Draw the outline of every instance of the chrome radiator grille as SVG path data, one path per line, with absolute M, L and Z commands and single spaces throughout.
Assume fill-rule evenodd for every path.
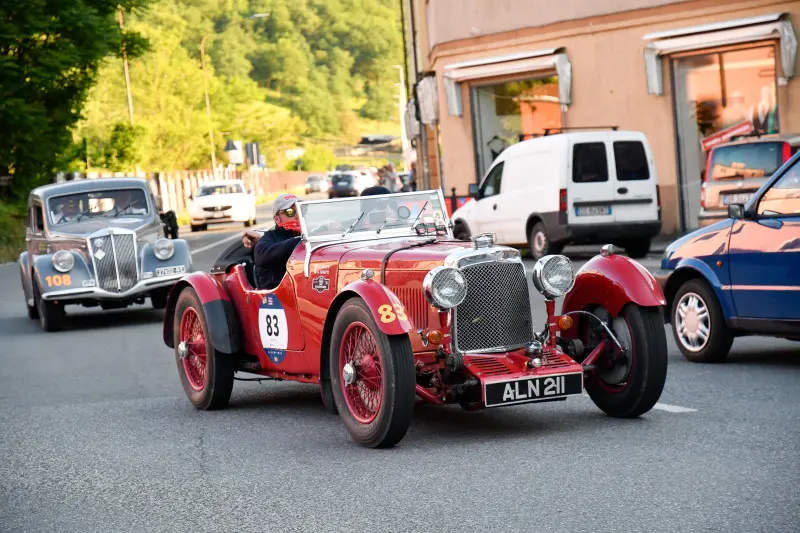
M 468 284 L 468 291 L 465 301 L 455 309 L 453 335 L 456 349 L 460 352 L 476 352 L 518 348 L 533 339 L 529 293 L 523 264 L 516 262 L 506 262 L 499 261 L 474 264 L 461 268 Z
M 133 234 L 117 234 L 99 237 L 90 238 L 91 249 L 90 249 L 95 267 L 98 286 L 103 289 L 112 292 L 123 292 L 132 288 L 138 281 L 136 258 L 135 238 Z

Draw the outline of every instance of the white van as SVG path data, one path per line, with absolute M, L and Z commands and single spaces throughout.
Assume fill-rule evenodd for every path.
M 624 248 L 630 257 L 641 258 L 648 254 L 652 238 L 661 231 L 659 196 L 656 171 L 651 150 L 644 133 L 631 131 L 597 130 L 554 134 L 528 140 L 510 146 L 495 160 L 480 185 L 470 184 L 470 194 L 475 198 L 453 213 L 455 237 L 462 239 L 481 233 L 493 232 L 499 244 L 530 248 L 530 256 L 536 259 L 551 253 L 559 253 L 566 244 L 598 244 L 613 243 Z

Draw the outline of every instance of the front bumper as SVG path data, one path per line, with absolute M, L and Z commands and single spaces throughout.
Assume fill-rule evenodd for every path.
M 118 293 L 111 292 L 97 287 L 85 287 L 46 292 L 42 295 L 42 299 L 46 301 L 58 300 L 58 301 L 81 300 L 115 301 L 124 300 L 143 295 L 155 289 L 171 286 L 187 274 L 182 273 L 141 280 L 129 290 Z

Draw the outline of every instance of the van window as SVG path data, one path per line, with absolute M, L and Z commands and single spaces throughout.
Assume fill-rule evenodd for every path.
M 505 162 L 501 162 L 492 169 L 482 185 L 480 197 L 482 198 L 489 197 L 499 194 L 501 185 L 504 163 Z
M 650 178 L 648 162 L 643 144 L 639 141 L 619 141 L 613 143 L 614 149 L 614 154 L 618 181 L 624 181 L 647 180 Z
M 608 181 L 608 169 L 605 144 L 601 142 L 596 142 L 592 143 L 583 143 L 575 144 L 573 148 L 573 182 L 578 183 L 583 183 L 604 182 Z

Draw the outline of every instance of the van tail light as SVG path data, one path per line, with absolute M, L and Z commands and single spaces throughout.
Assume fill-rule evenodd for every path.
M 700 204 L 702 208 L 706 208 L 706 192 L 705 183 L 703 183 L 701 187 L 700 196 Z
M 701 182 L 705 183 L 710 180 L 711 176 L 711 162 L 714 149 L 712 149 L 707 155 L 706 166 L 704 174 L 701 178 Z
M 568 211 L 567 200 L 567 190 L 565 189 L 560 189 L 559 194 L 559 211 L 564 212 Z
M 661 207 L 660 185 L 656 185 L 656 193 L 657 207 L 660 211 Z
M 783 145 L 782 156 L 783 154 L 783 159 L 782 159 L 784 163 L 789 160 L 792 156 L 792 152 L 790 144 L 784 141 Z

